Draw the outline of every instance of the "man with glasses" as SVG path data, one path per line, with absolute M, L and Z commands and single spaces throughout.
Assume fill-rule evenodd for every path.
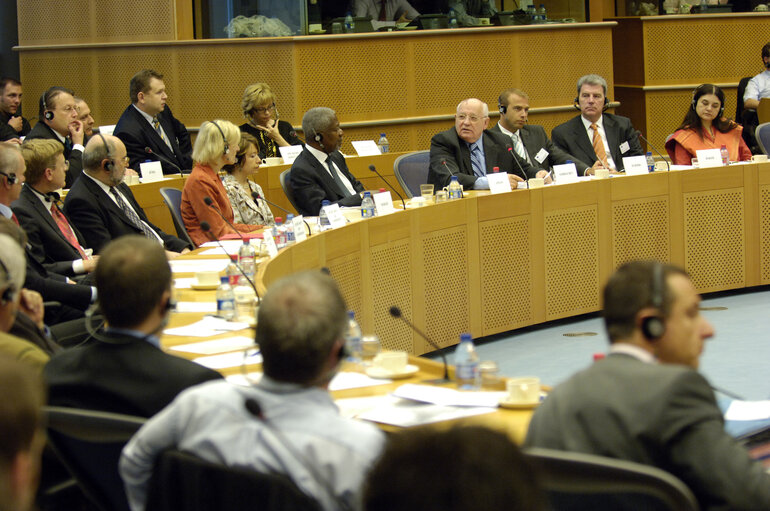
M 512 189 L 516 189 L 518 183 L 537 176 L 537 169 L 516 155 L 513 150 L 510 138 L 500 133 L 492 132 L 486 129 L 489 123 L 488 106 L 478 99 L 471 98 L 461 101 L 457 108 L 455 118 L 455 127 L 434 136 L 431 141 L 430 152 L 430 167 L 427 180 L 438 188 L 447 186 L 454 174 L 465 190 L 489 188 L 487 175 L 495 171 L 506 172 Z
M 129 159 L 129 165 L 132 169 L 139 170 L 139 164 L 148 160 L 160 161 L 164 174 L 182 173 L 192 168 L 192 147 L 189 134 L 184 124 L 175 118 L 166 103 L 168 97 L 162 74 L 152 70 L 145 69 L 134 75 L 130 82 L 130 96 L 132 104 L 127 107 L 118 121 L 114 133 L 125 145 Z

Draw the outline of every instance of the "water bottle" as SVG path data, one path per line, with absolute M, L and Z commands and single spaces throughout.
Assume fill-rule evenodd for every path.
M 647 152 L 646 154 L 646 158 L 648 170 L 649 174 L 650 173 L 654 172 L 655 168 L 655 161 L 652 152 Z
M 458 28 L 458 24 L 456 14 L 454 10 L 455 9 L 450 9 L 449 14 L 449 21 L 448 25 L 450 29 Z
M 234 254 L 229 256 L 230 258 L 230 262 L 226 267 L 225 272 L 231 287 L 236 285 L 241 274 L 236 263 L 238 256 Z
M 344 28 L 346 33 L 351 33 L 355 32 L 355 23 L 353 18 L 351 12 L 347 12 L 344 22 Z
M 256 322 L 256 294 L 254 289 L 242 275 L 237 284 L 233 289 L 235 305 L 235 312 L 234 316 L 237 321 L 245 322 L 253 326 Z
M 224 319 L 229 320 L 233 319 L 235 311 L 235 299 L 232 287 L 228 276 L 221 276 L 221 282 L 216 292 L 217 310 L 217 316 Z
M 359 325 L 355 319 L 355 312 L 351 310 L 352 311 L 348 311 L 348 326 L 345 335 L 346 346 L 349 356 L 349 361 L 356 363 L 361 363 L 361 343 L 362 333 Z
M 729 153 L 727 148 L 726 145 L 722 145 L 720 150 L 722 162 L 725 166 L 729 165 Z
M 459 389 L 466 390 L 478 390 L 480 387 L 479 374 L 479 357 L 475 350 L 475 346 L 469 333 L 463 333 L 460 337 L 460 342 L 455 351 L 455 377 Z
M 242 271 L 247 277 L 253 281 L 255 270 L 255 250 L 250 244 L 248 240 L 244 239 L 242 244 L 238 252 L 238 261 Z
M 540 6 L 538 13 L 539 20 L 544 23 L 547 19 L 547 11 L 545 5 L 541 3 Z
M 537 15 L 536 10 L 534 4 L 529 4 L 526 9 L 526 14 L 530 17 L 531 21 L 536 22 L 537 20 Z
M 385 154 L 385 153 L 389 152 L 389 142 L 387 138 L 385 133 L 381 133 L 378 141 L 377 144 L 381 154 Z
M 282 222 L 282 217 L 275 217 L 275 222 L 272 228 L 272 234 L 275 242 L 278 249 L 284 248 L 286 245 L 286 234 L 285 227 Z
M 331 205 L 329 200 L 323 200 L 320 211 L 319 216 L 320 231 L 323 231 L 331 229 L 330 222 L 326 213 L 323 207 Z
M 371 192 L 365 191 L 363 199 L 361 205 L 361 214 L 363 218 L 370 218 L 375 216 L 375 207 L 374 202 L 371 196 Z
M 462 187 L 459 183 L 457 176 L 452 176 L 450 182 L 448 186 L 448 200 L 458 199 L 462 198 Z
M 286 235 L 286 244 L 288 245 L 295 244 L 296 240 L 293 221 L 294 215 L 290 213 L 287 214 L 287 218 L 286 222 L 284 226 Z

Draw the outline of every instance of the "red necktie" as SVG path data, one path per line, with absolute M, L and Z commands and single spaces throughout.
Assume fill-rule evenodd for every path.
M 11 218 L 14 223 L 18 226 L 20 225 L 16 216 L 15 213 L 12 212 L 12 214 Z
M 54 203 L 51 203 L 51 209 L 52 215 L 62 233 L 67 240 L 79 253 L 82 259 L 88 259 L 84 251 L 80 245 L 69 223 L 63 213 L 58 209 Z

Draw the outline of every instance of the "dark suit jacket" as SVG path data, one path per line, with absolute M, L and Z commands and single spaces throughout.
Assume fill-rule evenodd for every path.
M 50 213 L 26 183 L 25 183 L 18 199 L 12 203 L 12 208 L 22 228 L 26 231 L 31 249 L 31 254 L 50 271 L 73 277 L 72 262 L 81 258 L 80 253 L 67 241 Z M 73 223 L 69 221 L 81 246 L 86 247 L 85 240 Z
M 173 116 L 170 108 L 167 104 L 163 111 L 158 114 L 159 121 L 173 148 L 173 152 L 154 129 L 133 105 L 129 105 L 119 119 L 114 130 L 114 135 L 121 139 L 126 147 L 128 156 L 130 160 L 129 166 L 139 172 L 139 164 L 147 160 L 160 161 L 164 174 L 175 174 L 192 168 L 192 148 L 189 134 L 185 126 Z M 178 169 L 159 158 L 144 152 L 147 146 L 157 155 L 161 155 L 179 167 Z
M 103 191 L 93 179 L 85 174 L 74 184 L 65 198 L 64 209 L 70 219 L 77 227 L 83 235 L 88 246 L 98 253 L 111 240 L 127 234 L 136 234 L 143 235 L 142 231 L 133 224 L 107 193 Z M 176 237 L 165 233 L 149 221 L 126 184 L 122 183 L 117 187 L 142 220 L 148 224 L 161 237 L 167 250 L 179 252 L 188 247 L 187 243 Z
M 82 173 L 83 168 L 82 159 L 82 151 L 73 149 L 67 152 L 65 148 L 64 157 L 69 163 L 69 168 L 66 174 L 65 188 L 70 188 L 75 181 Z M 51 139 L 61 142 L 55 132 L 42 121 L 38 121 L 32 129 L 25 139 Z
M 25 136 L 32 130 L 29 122 L 26 118 L 22 117 L 22 128 L 21 132 L 16 132 L 15 129 L 8 125 L 8 121 L 11 119 L 11 115 L 5 112 L 0 111 L 0 141 L 4 141 Z
M 770 477 L 757 462 L 750 459 L 746 450 L 725 432 L 723 417 L 708 382 L 696 371 L 683 366 L 646 363 L 626 354 L 613 354 L 575 375 L 555 388 L 536 410 L 530 423 L 525 445 L 607 456 L 659 467 L 680 478 L 693 492 L 704 510 L 727 509 L 756 510 L 770 510 Z
M 606 134 L 611 156 L 616 166 L 617 170 L 622 171 L 623 167 L 622 157 L 645 155 L 640 145 L 636 131 L 628 118 L 606 113 L 603 116 L 603 126 Z M 586 163 L 591 162 L 587 167 L 592 166 L 598 159 L 594 151 L 592 143 L 579 115 L 553 129 L 552 134 L 553 142 L 563 150 L 573 155 L 581 161 Z M 629 148 L 625 153 L 621 153 L 620 146 L 623 142 L 628 142 Z M 585 168 L 576 167 L 579 175 L 583 175 Z
M 428 182 L 439 188 L 449 185 L 452 175 L 458 176 L 458 180 L 465 190 L 472 190 L 477 178 L 473 172 L 468 144 L 458 136 L 456 129 L 453 127 L 432 137 L 430 149 L 430 166 L 428 176 Z M 482 135 L 487 175 L 491 174 L 494 167 L 499 167 L 500 172 L 514 174 L 524 179 L 535 177 L 537 169 L 517 156 L 513 150 L 510 138 L 498 132 L 492 132 L 485 130 Z
M 85 345 L 68 349 L 54 355 L 45 368 L 44 374 L 49 386 L 49 401 L 50 405 L 84 408 L 147 417 L 154 415 L 167 405 L 182 391 L 189 387 L 211 380 L 221 378 L 221 374 L 193 362 L 166 353 L 147 342 L 134 337 L 102 333 L 102 335 L 114 340 L 115 344 L 94 340 Z
M 554 144 L 548 137 L 543 127 L 536 125 L 526 125 L 520 129 L 520 137 L 533 166 L 550 171 L 552 170 L 553 165 L 565 164 L 569 161 L 573 162 L 581 174 L 585 168 L 593 166 L 591 164 L 587 165 Z M 543 149 L 549 153 L 541 163 L 538 163 L 535 157 Z M 488 131 L 490 131 L 503 134 L 498 123 Z
M 305 216 L 315 216 L 319 214 L 322 201 L 328 200 L 341 206 L 357 206 L 361 204 L 360 192 L 364 190 L 363 186 L 349 171 L 344 158 L 338 151 L 332 152 L 329 156 L 350 182 L 357 193 L 349 196 L 344 194 L 329 174 L 328 168 L 321 164 L 315 156 L 305 148 L 292 165 L 290 175 L 290 184 L 293 190 L 299 213 Z

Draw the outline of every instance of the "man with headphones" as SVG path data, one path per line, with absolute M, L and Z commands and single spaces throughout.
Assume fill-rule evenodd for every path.
M 556 387 L 536 410 L 530 423 L 525 445 L 607 456 L 659 467 L 678 477 L 693 491 L 702 509 L 770 510 L 770 477 L 724 429 L 724 419 L 709 383 L 697 370 L 705 341 L 715 333 L 713 327 L 701 314 L 699 296 L 689 276 L 681 268 L 653 261 L 635 261 L 624 264 L 610 278 L 604 289 L 604 320 L 610 342 L 609 355 Z
M 362 484 L 369 468 L 378 456 L 384 444 L 384 434 L 373 425 L 342 417 L 328 392 L 328 386 L 345 355 L 346 304 L 332 277 L 317 271 L 292 274 L 272 284 L 259 306 L 256 337 L 263 358 L 261 379 L 248 386 L 239 386 L 226 382 L 212 382 L 184 391 L 172 404 L 150 420 L 123 450 L 120 467 L 131 509 L 137 511 L 144 509 L 150 479 L 156 459 L 167 447 L 183 450 L 207 461 L 265 472 L 277 472 L 288 476 L 305 493 L 318 500 L 325 511 L 360 509 Z
M 645 154 L 639 142 L 637 133 L 628 118 L 604 112 L 609 106 L 607 95 L 607 83 L 600 75 L 590 74 L 581 77 L 577 83 L 577 96 L 574 101 L 575 108 L 581 111 L 580 115 L 554 128 L 552 132 L 552 140 L 556 145 L 582 162 L 595 162 L 591 167 L 577 168 L 578 175 L 593 175 L 595 169 L 602 167 L 614 172 L 624 171 L 622 157 L 637 156 Z

